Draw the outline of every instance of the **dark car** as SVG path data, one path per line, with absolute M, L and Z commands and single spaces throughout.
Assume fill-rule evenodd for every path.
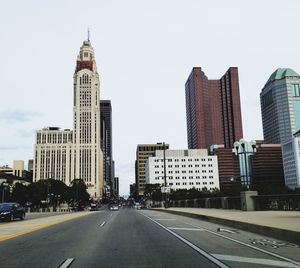
M 92 203 L 90 206 L 90 211 L 98 211 L 99 210 L 99 206 L 96 204 Z
M 21 219 L 19 220 L 24 220 L 25 218 L 25 209 L 17 203 L 0 203 L 0 221 L 6 220 L 7 221 L 12 221 L 17 218 Z

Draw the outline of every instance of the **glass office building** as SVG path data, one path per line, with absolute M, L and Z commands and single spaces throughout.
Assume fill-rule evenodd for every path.
M 272 144 L 281 144 L 292 137 L 293 134 L 300 129 L 300 75 L 291 69 L 285 68 L 279 68 L 271 75 L 264 87 L 260 95 L 262 116 L 264 137 L 265 143 Z

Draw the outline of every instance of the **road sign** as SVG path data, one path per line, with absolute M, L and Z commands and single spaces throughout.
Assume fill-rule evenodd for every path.
M 171 188 L 170 187 L 166 187 L 165 186 L 161 187 L 161 192 L 164 193 L 170 193 Z

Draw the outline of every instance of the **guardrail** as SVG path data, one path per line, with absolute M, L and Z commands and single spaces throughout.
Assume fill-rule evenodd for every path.
M 260 210 L 279 210 L 300 211 L 300 194 L 279 194 L 277 195 L 256 195 L 250 196 L 250 202 L 253 202 L 253 210 L 259 211 Z M 242 207 L 242 203 L 247 202 L 240 196 L 236 196 L 232 197 L 219 197 L 201 198 L 181 200 L 173 200 L 169 201 L 169 207 L 180 207 L 203 208 L 214 208 L 227 209 L 246 210 Z M 163 202 L 154 202 L 152 207 L 163 207 Z

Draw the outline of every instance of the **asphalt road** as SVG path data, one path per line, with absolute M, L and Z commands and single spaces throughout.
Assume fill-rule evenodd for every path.
M 107 210 L 85 216 L 55 225 L 30 233 L 0 242 L 0 267 L 80 267 L 199 267 L 300 267 L 300 248 L 296 245 L 250 233 L 229 228 L 190 218 L 155 211 L 126 209 L 113 212 Z

